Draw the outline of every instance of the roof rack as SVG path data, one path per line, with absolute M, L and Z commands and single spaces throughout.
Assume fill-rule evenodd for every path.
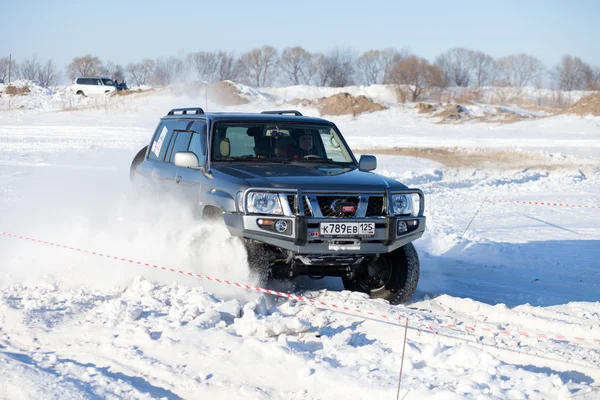
M 198 107 L 193 107 L 195 108 L 176 108 L 169 111 L 167 115 L 175 115 L 180 113 L 181 115 L 196 114 L 204 114 L 204 110 L 202 108 Z
M 292 114 L 296 116 L 303 116 L 303 114 L 296 110 L 273 110 L 271 111 L 264 111 L 260 113 L 263 114 L 272 114 L 279 115 Z

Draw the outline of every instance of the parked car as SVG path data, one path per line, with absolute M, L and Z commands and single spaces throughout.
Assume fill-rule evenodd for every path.
M 199 219 L 214 219 L 224 222 L 232 236 L 242 239 L 247 249 L 249 267 L 266 283 L 266 278 L 291 279 L 302 274 L 315 278 L 327 276 L 341 277 L 347 289 L 369 293 L 372 298 L 382 298 L 395 305 L 408 301 L 416 289 L 420 271 L 418 255 L 411 242 L 421 237 L 425 231 L 424 196 L 420 189 L 410 189 L 398 181 L 373 173 L 377 164 L 375 156 L 363 155 L 357 161 L 335 124 L 324 119 L 306 117 L 297 111 L 266 111 L 260 114 L 206 113 L 200 108 L 171 109 L 160 121 L 148 145 L 139 151 L 131 164 L 130 177 L 137 191 L 152 196 L 173 196 L 191 208 Z
M 77 94 L 85 96 L 103 95 L 111 93 L 117 91 L 117 86 L 114 81 L 110 78 L 104 77 L 80 77 L 76 78 L 72 87 L 73 91 Z
M 117 91 L 127 90 L 129 89 L 125 81 L 118 82 L 116 79 L 115 81 L 114 81 L 117 88 Z

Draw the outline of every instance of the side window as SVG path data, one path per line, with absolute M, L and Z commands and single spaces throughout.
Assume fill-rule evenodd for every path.
M 101 84 L 102 86 L 102 83 L 100 79 L 94 79 L 96 85 L 100 86 Z
M 326 152 L 326 157 L 338 162 L 345 162 L 348 160 L 345 156 L 342 148 L 332 133 L 327 131 L 321 130 L 320 135 L 322 142 Z
M 85 79 L 82 78 L 77 78 L 76 83 L 77 84 L 83 84 L 83 80 Z
M 167 151 L 168 146 L 170 141 L 172 131 L 164 123 L 160 123 L 155 133 L 153 140 L 151 144 L 151 150 L 149 153 L 148 159 L 154 161 L 162 161 Z
M 174 162 L 175 154 L 178 152 L 184 152 L 188 150 L 190 143 L 192 132 L 186 131 L 176 131 L 176 136 L 174 139 L 174 144 L 170 153 L 169 162 L 172 163 Z
M 188 151 L 193 152 L 197 156 L 199 161 L 199 165 L 203 165 L 205 161 L 206 153 L 206 132 L 201 133 L 193 132 L 191 140 Z

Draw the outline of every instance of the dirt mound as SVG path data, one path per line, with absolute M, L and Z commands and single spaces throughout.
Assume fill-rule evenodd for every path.
M 10 85 L 6 87 L 5 93 L 8 95 L 24 95 L 31 92 L 29 86 L 14 86 Z
M 576 114 L 581 116 L 588 115 L 600 116 L 600 93 L 596 93 L 583 98 L 576 103 L 565 111 L 567 113 L 571 113 Z
M 210 100 L 222 105 L 239 105 L 248 104 L 250 101 L 246 98 L 242 96 L 242 93 L 239 87 L 233 83 L 229 81 L 221 81 L 210 85 L 208 94 Z
M 355 97 L 348 93 L 339 93 L 328 97 L 318 99 L 316 102 L 317 107 L 321 115 L 358 115 L 367 112 L 381 111 L 388 108 L 373 101 L 369 98 L 362 95 Z
M 288 102 L 287 103 L 291 105 L 305 107 L 314 106 L 314 102 L 310 100 L 306 99 L 294 98 L 296 99 L 293 99 Z
M 440 117 L 445 120 L 451 119 L 452 120 L 457 120 L 462 118 L 466 116 L 466 110 L 463 106 L 456 104 L 449 104 L 442 110 L 435 115 L 438 117 Z
M 416 106 L 417 109 L 419 113 L 430 113 L 435 111 L 436 109 L 437 108 L 433 105 L 428 103 L 418 103 Z

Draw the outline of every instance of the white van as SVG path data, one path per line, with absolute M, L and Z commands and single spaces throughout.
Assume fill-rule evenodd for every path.
M 79 77 L 75 79 L 73 86 L 73 91 L 77 94 L 87 96 L 102 95 L 111 93 L 116 91 L 117 87 L 115 83 L 111 78 L 103 77 Z

